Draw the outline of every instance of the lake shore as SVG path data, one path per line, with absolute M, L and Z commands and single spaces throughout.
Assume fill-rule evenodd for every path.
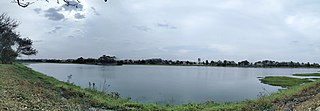
M 281 66 L 219 66 L 203 65 L 185 65 L 169 64 L 112 64 L 110 65 L 99 65 L 102 66 L 120 66 L 131 65 L 135 65 L 152 66 L 182 66 L 199 67 L 222 67 L 239 68 L 287 68 L 291 69 L 292 68 L 297 69 L 301 68 L 302 69 L 319 69 L 320 72 L 320 67 L 297 67 Z M 64 64 L 82 64 L 80 63 L 71 63 L 65 62 L 67 63 L 61 62 L 63 63 L 57 62 L 59 63 L 55 62 L 23 62 L 21 63 L 28 64 L 32 64 L 43 63 L 47 63 Z M 100 64 L 90 63 L 86 63 L 83 65 L 98 65 Z
M 82 89 L 75 85 L 63 82 L 35 71 L 20 64 L 13 65 L 0 65 L 0 92 L 2 96 L 0 98 L 0 109 L 3 110 L 74 110 L 102 109 L 119 110 L 196 110 L 266 110 L 271 109 L 275 110 L 296 109 L 303 109 L 308 108 L 315 109 L 319 103 L 317 97 L 320 97 L 319 93 L 320 91 L 320 81 L 318 80 L 314 82 L 307 83 L 300 86 L 296 86 L 271 94 L 263 94 L 256 100 L 249 100 L 237 103 L 222 103 L 220 104 L 212 102 L 207 102 L 199 104 L 171 105 L 143 104 L 128 101 L 128 100 L 116 98 L 112 95 L 90 90 L 91 89 Z M 305 98 L 303 99 L 299 99 L 298 103 L 296 102 L 289 102 L 296 100 L 293 98 Z

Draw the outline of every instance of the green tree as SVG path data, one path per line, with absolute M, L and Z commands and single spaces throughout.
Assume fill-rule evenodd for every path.
M 28 38 L 21 38 L 21 35 L 17 32 L 15 30 L 19 25 L 19 23 L 15 20 L 11 18 L 6 14 L 5 13 L 0 15 L 0 63 L 7 64 L 12 63 L 16 58 L 17 57 L 21 55 L 35 55 L 37 52 L 37 50 L 31 47 L 33 43 L 32 40 Z
M 114 56 L 108 56 L 105 55 L 101 56 L 98 60 L 99 63 L 104 64 L 112 63 L 116 63 L 116 59 L 115 61 L 116 57 Z

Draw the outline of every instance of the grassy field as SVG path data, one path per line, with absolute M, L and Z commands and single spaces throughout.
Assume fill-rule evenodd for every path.
M 81 89 L 80 87 L 67 83 L 59 81 L 52 77 L 47 76 L 20 64 L 16 64 L 12 65 L 0 65 L 0 110 L 78 110 L 99 109 L 118 110 L 149 111 L 153 110 L 158 111 L 184 111 L 188 110 L 197 111 L 203 110 L 206 111 L 223 111 L 242 110 L 246 111 L 255 110 L 282 110 L 288 108 L 296 108 L 291 105 L 293 98 L 306 98 L 305 96 L 317 94 L 320 90 L 320 81 L 310 82 L 300 85 L 293 86 L 287 89 L 271 94 L 261 94 L 257 100 L 248 100 L 237 103 L 222 103 L 206 102 L 199 104 L 191 104 L 193 103 L 182 105 L 169 105 L 145 104 L 138 103 L 129 101 L 125 99 L 120 99 L 108 94 L 101 92 L 93 91 L 89 89 Z M 314 109 L 317 106 L 309 106 Z M 308 99 L 303 101 L 310 100 Z
M 308 73 L 306 74 L 293 74 L 293 76 L 320 76 L 320 73 Z
M 266 84 L 268 84 L 274 86 L 289 87 L 295 86 L 305 83 L 312 82 L 311 80 L 307 79 L 296 78 L 283 76 L 268 76 L 266 77 L 265 77 L 259 80 L 263 83 Z

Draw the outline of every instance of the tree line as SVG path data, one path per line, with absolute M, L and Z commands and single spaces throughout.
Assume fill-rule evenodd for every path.
M 55 59 L 28 59 L 20 60 L 18 61 L 25 62 L 34 62 L 55 63 L 68 63 L 87 64 L 108 65 L 124 65 L 122 64 L 129 65 L 172 65 L 193 66 L 210 66 L 231 67 L 289 67 L 294 68 L 303 67 L 312 68 L 310 67 L 320 68 L 320 65 L 317 63 L 312 63 L 306 62 L 308 63 L 289 61 L 291 62 L 283 62 L 268 60 L 259 61 L 255 62 L 250 62 L 247 60 L 242 61 L 238 62 L 225 60 L 212 61 L 214 60 L 209 61 L 209 60 L 195 62 L 191 61 L 173 60 L 164 60 L 160 58 L 147 59 L 133 60 L 134 59 L 117 60 L 115 56 L 108 56 L 104 55 L 98 58 L 86 58 L 80 57 L 76 59 L 67 59 L 63 60 Z
M 101 57 L 97 58 L 86 58 L 80 57 L 76 59 L 67 59 L 63 60 L 59 59 L 20 59 L 17 61 L 22 62 L 32 62 L 49 63 L 68 63 L 83 64 L 87 64 L 104 65 L 122 65 L 117 61 L 115 56 L 111 56 L 103 55 Z

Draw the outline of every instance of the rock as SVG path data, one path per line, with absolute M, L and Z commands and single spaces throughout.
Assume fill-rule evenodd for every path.
M 320 105 L 319 107 L 314 110 L 316 111 L 320 111 Z

